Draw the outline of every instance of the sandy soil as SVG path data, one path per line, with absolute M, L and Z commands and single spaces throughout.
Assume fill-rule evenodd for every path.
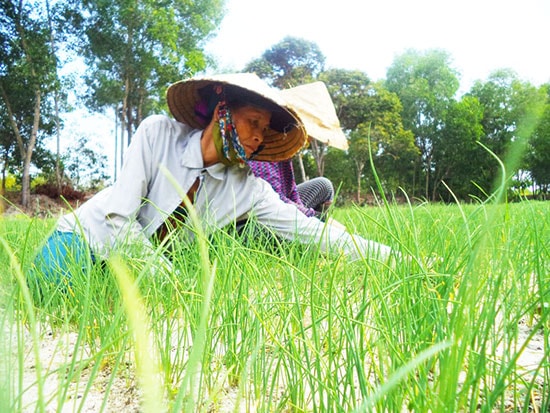
M 52 400 L 48 404 L 46 412 L 60 411 L 66 413 L 79 411 L 86 413 L 98 412 L 104 403 L 106 412 L 140 412 L 140 396 L 137 387 L 132 363 L 129 361 L 119 369 L 105 400 L 106 390 L 112 379 L 110 368 L 106 366 L 100 370 L 88 389 L 93 366 L 87 366 L 77 373 L 72 375 L 62 407 L 58 410 L 59 402 L 55 398 L 60 383 L 66 380 L 67 366 L 71 363 L 78 337 L 74 332 L 58 335 L 44 331 L 39 345 L 40 363 L 45 374 L 43 393 L 46 400 Z M 27 330 L 24 334 L 25 341 L 23 370 L 23 412 L 34 412 L 38 395 L 36 367 L 31 337 Z M 525 370 L 526 374 L 540 364 L 543 356 L 544 338 L 542 332 L 536 332 L 517 361 L 520 371 Z M 221 412 L 233 411 L 237 389 L 227 388 L 222 391 L 225 401 L 212 411 Z M 525 323 L 520 323 L 519 344 L 523 344 L 531 332 L 530 327 Z M 85 346 L 80 346 L 77 359 L 85 359 L 89 351 Z M 532 403 L 540 404 L 541 394 L 532 394 Z M 15 364 L 17 359 L 15 347 L 12 351 L 12 359 Z M 513 407 L 510 400 L 510 405 L 506 406 L 507 410 Z M 502 357 L 507 358 L 503 353 Z
M 55 412 L 59 411 L 65 413 L 80 411 L 86 413 L 93 413 L 101 410 L 101 406 L 105 403 L 105 412 L 139 412 L 139 397 L 133 372 L 130 366 L 122 367 L 113 382 L 105 400 L 106 389 L 111 379 L 111 372 L 109 367 L 101 368 L 92 383 L 90 388 L 87 388 L 92 372 L 93 365 L 86 366 L 72 375 L 63 403 L 56 399 L 58 389 L 67 379 L 67 372 L 69 368 L 78 338 L 76 333 L 72 332 L 58 336 L 48 332 L 42 335 L 39 345 L 41 372 L 45 378 L 43 389 L 44 400 L 51 400 L 47 406 L 46 412 Z M 23 387 L 22 402 L 23 412 L 34 412 L 38 398 L 37 373 L 37 366 L 31 337 L 27 330 L 25 334 L 25 353 L 23 368 Z M 85 346 L 78 350 L 84 360 L 89 352 Z M 12 356 L 13 361 L 17 360 L 17 355 L 14 348 Z

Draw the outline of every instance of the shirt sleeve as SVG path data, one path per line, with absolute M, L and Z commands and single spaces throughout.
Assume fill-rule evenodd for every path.
M 307 207 L 300 202 L 296 202 L 291 199 L 280 193 L 278 195 L 283 202 L 293 205 L 301 212 L 305 215 L 309 217 L 315 216 L 317 212 L 313 209 Z M 296 192 L 297 194 L 297 189 Z
M 141 203 L 143 198 L 147 193 L 148 183 L 151 177 L 153 162 L 152 156 L 154 147 L 151 143 L 151 137 L 149 133 L 149 122 L 144 121 L 140 126 L 134 135 L 131 143 L 126 152 L 122 169 L 116 183 L 112 186 L 118 191 L 114 191 L 117 196 L 117 202 L 112 205 L 112 213 L 124 215 L 134 215 L 138 209 Z
M 148 192 L 148 187 L 152 173 L 154 153 L 148 119 L 141 123 L 134 135 L 125 155 L 123 166 L 117 179 L 101 202 L 100 208 L 102 216 L 110 242 L 111 247 L 116 244 L 126 244 L 150 246 L 150 242 L 144 234 L 142 226 L 137 219 L 137 215 L 142 203 Z M 105 245 L 108 249 L 110 245 Z
M 253 212 L 260 223 L 270 228 L 283 238 L 290 240 L 297 240 L 303 243 L 317 243 L 323 252 L 332 253 L 343 253 L 352 260 L 362 259 L 368 257 L 387 260 L 393 252 L 389 246 L 373 241 L 365 239 L 359 235 L 351 234 L 342 228 L 323 222 L 315 217 L 308 217 L 291 204 L 284 203 L 268 184 L 264 181 L 258 180 L 259 201 L 254 206 Z
M 154 115 L 143 120 L 134 135 L 131 143 L 126 151 L 123 165 L 116 181 L 109 187 L 102 190 L 71 213 L 63 215 L 58 221 L 57 229 L 68 232 L 79 231 L 86 238 L 92 250 L 97 257 L 106 258 L 113 248 L 126 247 L 137 254 L 148 251 L 152 246 L 148 238 L 157 227 L 159 222 L 181 202 L 179 194 L 172 184 L 161 172 L 158 166 L 162 163 L 180 172 L 180 161 L 177 143 L 180 136 L 191 131 L 181 129 L 178 124 L 163 115 Z M 178 177 L 181 182 L 185 181 L 186 176 L 182 173 Z

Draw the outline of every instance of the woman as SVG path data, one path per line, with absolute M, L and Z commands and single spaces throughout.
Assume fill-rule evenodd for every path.
M 324 252 L 334 247 L 355 258 L 372 253 L 384 259 L 391 253 L 389 247 L 352 236 L 340 228 L 327 226 L 315 217 L 307 217 L 293 206 L 282 201 L 267 182 L 253 176 L 246 165 L 247 160 L 278 161 L 290 158 L 305 144 L 307 134 L 295 112 L 286 105 L 281 95 L 253 74 L 230 74 L 203 78 L 192 78 L 172 84 L 167 91 L 167 103 L 175 120 L 159 115 L 146 118 L 138 128 L 127 151 L 123 167 L 116 182 L 93 197 L 73 212 L 61 217 L 53 233 L 35 261 L 36 269 L 47 278 L 57 280 L 67 275 L 67 261 L 91 257 L 93 261 L 106 259 L 112 250 L 128 246 L 137 247 L 145 255 L 154 237 L 162 241 L 178 227 L 177 222 L 186 220 L 186 211 L 181 194 L 186 192 L 200 218 L 205 231 L 209 233 L 230 223 L 254 215 L 259 223 L 269 227 L 282 238 L 298 240 L 305 243 L 318 242 Z M 194 235 L 182 225 L 179 231 L 186 231 L 189 238 Z
M 334 189 L 331 181 L 324 177 L 316 177 L 296 185 L 292 159 L 279 162 L 263 162 L 251 160 L 248 164 L 255 176 L 259 177 L 267 181 L 285 202 L 293 204 L 307 216 L 316 216 L 323 219 L 334 198 Z M 310 138 L 324 143 L 330 146 L 344 150 L 348 148 L 347 140 L 341 128 L 339 120 L 327 87 L 322 81 L 317 81 L 282 90 L 281 93 L 289 105 L 299 116 Z
M 316 177 L 300 184 L 296 184 L 292 160 L 287 160 L 276 162 L 250 161 L 248 164 L 255 176 L 267 181 L 279 195 L 284 202 L 293 204 L 303 213 L 307 216 L 316 216 L 323 219 L 325 214 L 333 200 L 334 196 L 334 189 L 330 180 L 324 177 Z

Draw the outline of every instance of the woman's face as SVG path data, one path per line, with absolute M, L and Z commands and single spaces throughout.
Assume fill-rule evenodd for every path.
M 244 148 L 247 157 L 249 157 L 258 150 L 264 139 L 264 132 L 269 128 L 271 116 L 271 112 L 263 109 L 252 106 L 243 106 L 232 110 L 232 118 L 238 134 L 240 142 Z

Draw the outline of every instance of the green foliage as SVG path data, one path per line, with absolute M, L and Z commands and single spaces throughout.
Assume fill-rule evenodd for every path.
M 424 52 L 409 50 L 396 58 L 388 70 L 385 84 L 388 89 L 398 95 L 403 106 L 402 114 L 404 127 L 412 131 L 421 154 L 421 163 L 417 169 L 417 183 L 420 178 L 425 178 L 423 194 L 426 198 L 430 198 L 430 189 L 433 184 L 432 172 L 433 166 L 433 152 L 435 148 L 435 142 L 444 124 L 445 115 L 459 87 L 458 74 L 456 70 L 451 67 L 449 54 L 442 50 L 428 50 Z
M 368 86 L 366 104 L 364 109 L 366 121 L 358 125 L 359 138 L 352 132 L 350 136 L 351 145 L 356 151 L 350 148 L 352 158 L 367 164 L 371 155 L 378 173 L 381 177 L 384 190 L 389 193 L 395 193 L 399 187 L 405 190 L 411 190 L 414 166 L 420 154 L 416 146 L 412 132 L 404 129 L 402 124 L 401 113 L 402 107 L 397 95 L 388 91 L 381 83 L 375 83 Z M 364 139 L 371 142 L 370 152 L 366 152 L 357 147 L 369 148 Z M 374 187 L 374 181 L 369 181 L 368 185 Z
M 486 197 L 500 173 L 494 154 L 501 160 L 509 158 L 511 149 L 518 158 L 508 176 L 521 191 L 532 185 L 533 192 L 547 193 L 549 184 L 548 111 L 548 86 L 538 88 L 520 80 L 514 72 L 504 69 L 493 72 L 486 81 L 478 81 L 466 96 L 457 99 L 458 73 L 452 66 L 449 54 L 443 50 L 407 51 L 395 59 L 383 84 L 372 83 L 366 73 L 335 68 L 325 71 L 325 57 L 316 43 L 288 36 L 246 66 L 277 87 L 289 87 L 320 79 L 327 84 L 343 128 L 350 141 L 350 151 L 341 154 L 322 145 L 305 150 L 304 157 L 307 176 L 326 175 L 349 197 L 353 192 L 355 200 L 371 190 L 374 180 L 368 164 L 370 152 L 384 190 L 392 194 L 404 190 L 409 196 L 448 201 L 453 198 Z M 0 87 L 3 92 L 0 101 L 0 157 L 1 175 L 14 174 L 25 189 L 30 188 L 30 168 L 33 164 L 46 176 L 52 176 L 57 156 L 46 149 L 45 141 L 57 131 L 53 95 L 59 95 L 61 110 L 68 110 L 66 95 L 76 79 L 60 78 L 56 70 L 75 53 L 83 56 L 88 64 L 86 100 L 92 110 L 117 109 L 121 127 L 129 137 L 141 119 L 151 113 L 165 110 L 164 93 L 168 83 L 207 68 L 211 63 L 201 48 L 223 18 L 223 0 L 211 0 L 166 2 L 125 0 L 121 1 L 86 0 L 45 3 L 5 1 L 0 4 Z M 83 175 L 73 162 L 73 175 L 78 179 Z
M 107 157 L 90 147 L 89 140 L 86 136 L 80 136 L 68 149 L 62 158 L 64 172 L 71 181 L 72 185 L 76 188 L 86 190 L 95 190 L 102 189 L 105 180 L 109 178 L 105 172 Z
M 531 171 L 531 175 L 543 194 L 548 194 L 550 191 L 550 85 L 546 85 L 545 88 L 549 94 L 544 107 L 544 111 L 532 137 L 530 141 L 530 147 L 527 154 L 527 169 Z
M 501 70 L 493 72 L 485 82 L 477 81 L 472 88 L 470 95 L 476 97 L 481 103 L 483 107 L 484 113 L 482 125 L 485 135 L 485 139 L 484 143 L 498 156 L 502 156 L 515 133 L 517 123 L 519 119 L 519 114 L 522 110 L 519 106 L 521 97 L 520 97 L 522 86 L 516 74 L 509 70 Z
M 328 89 L 335 106 L 337 114 L 343 129 L 346 131 L 350 131 L 356 128 L 360 123 L 368 123 L 365 107 L 367 106 L 366 102 L 369 98 L 368 94 L 370 81 L 369 77 L 363 72 L 340 69 L 330 69 L 320 74 L 319 80 L 324 81 Z
M 164 96 L 166 87 L 171 83 L 205 68 L 207 61 L 201 47 L 210 34 L 218 25 L 223 15 L 221 11 L 223 2 L 219 0 L 203 0 L 191 2 L 184 0 L 161 3 L 154 1 L 106 1 L 87 0 L 82 3 L 82 11 L 73 18 L 88 41 L 81 47 L 90 70 L 86 78 L 90 92 L 87 103 L 95 109 L 111 108 L 121 110 L 123 124 L 126 125 L 129 140 L 132 132 L 145 116 L 165 108 Z
M 59 87 L 56 56 L 51 46 L 51 35 L 50 14 L 44 10 L 44 4 L 32 4 L 9 1 L 0 2 L 0 14 L 2 18 L 2 27 L 0 31 L 0 49 L 2 49 L 0 63 L 0 93 L 2 114 L 0 120 L 0 124 L 11 132 L 1 132 L 0 142 L 3 146 L 4 171 L 8 169 L 6 163 L 17 147 L 18 153 L 15 161 L 19 163 L 22 179 L 22 205 L 28 206 L 30 195 L 30 167 L 35 146 L 46 136 L 52 134 L 55 122 L 53 111 L 49 99 Z
M 481 103 L 483 111 L 482 125 L 484 133 L 479 140 L 497 156 L 502 159 L 507 157 L 512 145 L 520 141 L 528 142 L 533 131 L 535 131 L 542 111 L 540 109 L 543 103 L 547 98 L 542 87 L 538 89 L 527 82 L 522 82 L 512 70 L 499 70 L 492 73 L 486 82 L 477 81 L 468 95 L 476 97 Z M 489 154 L 484 157 L 477 157 L 477 163 L 481 172 L 478 177 L 478 184 L 484 188 L 491 188 L 497 167 Z
M 467 199 L 469 195 L 482 196 L 475 184 L 485 187 L 486 182 L 480 182 L 479 178 L 483 175 L 484 169 L 482 160 L 489 154 L 477 143 L 484 132 L 481 124 L 483 109 L 480 103 L 476 98 L 465 96 L 461 101 L 451 103 L 446 114 L 445 126 L 435 141 L 433 154 L 434 170 L 433 176 L 434 182 L 432 198 L 438 193 L 447 202 L 452 201 L 453 194 L 461 199 Z M 440 186 L 443 181 L 454 193 L 445 195 L 446 190 Z
M 276 44 L 263 53 L 262 57 L 247 64 L 244 69 L 245 72 L 254 72 L 274 86 L 282 89 L 289 88 L 314 81 L 319 74 L 324 68 L 325 58 L 316 43 L 293 37 L 286 37 L 280 42 Z
M 326 157 L 325 176 L 330 179 L 338 193 L 336 200 L 340 205 L 356 199 L 357 186 L 354 174 L 350 173 L 355 167 L 350 157 L 344 152 L 337 149 L 329 148 Z
M 451 58 L 447 51 L 435 49 L 423 51 L 409 50 L 395 58 L 387 73 L 385 84 L 388 89 L 398 95 L 403 105 L 403 120 L 405 128 L 413 130 L 418 139 L 429 139 L 441 120 L 447 104 L 453 99 L 459 87 L 458 73 L 451 65 Z
M 6 190 L 20 190 L 20 185 L 18 184 L 16 176 L 12 174 L 8 174 L 5 178 L 2 183 L 2 188 Z
M 34 178 L 31 183 L 31 188 L 35 188 L 36 186 L 43 185 L 47 183 L 48 183 L 48 178 L 42 175 L 41 175 L 34 177 Z
M 371 83 L 367 75 L 361 72 L 340 70 L 333 69 L 322 73 L 319 78 L 326 83 L 332 97 L 343 128 L 348 131 L 350 146 L 348 155 L 353 164 L 352 169 L 355 173 L 354 186 L 357 190 L 356 199 L 361 201 L 361 186 L 372 187 L 374 183 L 369 168 L 365 168 L 369 163 L 371 154 L 387 191 L 394 192 L 400 187 L 407 189 L 412 187 L 412 173 L 414 169 L 414 163 L 419 154 L 414 142 L 414 138 L 411 132 L 404 129 L 401 118 L 402 105 L 396 94 L 388 91 L 381 82 Z

